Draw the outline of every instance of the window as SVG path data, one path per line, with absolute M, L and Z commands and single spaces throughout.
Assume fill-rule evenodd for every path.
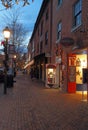
M 59 7 L 62 3 L 62 0 L 58 0 L 58 5 Z
M 41 23 L 41 36 L 43 33 L 43 20 Z
M 74 11 L 73 22 L 73 26 L 77 26 L 81 24 L 81 20 L 82 16 L 81 17 L 82 13 L 82 0 L 78 0 L 75 4 L 74 7 Z
M 39 51 L 39 43 L 37 43 L 37 54 Z
M 43 42 L 41 40 L 40 45 L 40 53 L 42 53 L 43 46 Z
M 45 43 L 47 46 L 48 42 L 48 31 L 46 31 L 45 36 Z
M 32 52 L 34 52 L 34 40 L 32 43 Z
M 61 34 L 62 24 L 60 21 L 57 26 L 57 39 L 58 41 L 61 37 Z
M 38 37 L 39 35 L 39 27 L 38 29 Z
M 46 20 L 48 20 L 48 16 L 49 14 L 47 9 L 46 16 Z

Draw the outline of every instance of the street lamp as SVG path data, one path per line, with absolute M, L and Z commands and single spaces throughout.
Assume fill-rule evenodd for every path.
M 5 67 L 5 72 L 4 85 L 4 94 L 8 93 L 7 92 L 7 74 L 8 64 L 7 65 L 8 58 L 8 54 L 7 50 L 8 40 L 10 37 L 10 30 L 7 26 L 3 31 L 4 36 L 5 40 L 4 49 L 5 55 L 5 59 L 4 63 Z

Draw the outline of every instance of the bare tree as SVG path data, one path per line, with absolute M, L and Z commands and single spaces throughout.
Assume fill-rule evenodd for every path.
M 24 6 L 29 5 L 30 4 L 30 0 L 1 0 L 2 4 L 5 8 L 10 8 L 15 4 L 23 3 L 21 4 Z M 33 2 L 34 0 L 31 1 Z
M 18 9 L 11 9 L 10 11 L 6 12 L 7 13 L 3 15 L 2 18 L 6 25 L 7 26 L 11 29 L 11 39 L 10 37 L 11 41 L 10 39 L 11 44 L 14 44 L 16 48 L 16 51 L 19 52 L 20 51 L 20 47 L 23 46 L 24 46 L 25 41 L 27 37 L 27 35 L 29 31 L 30 30 L 26 29 L 26 26 L 25 28 L 21 22 L 20 17 L 21 19 L 22 11 L 21 13 L 20 9 L 16 8 Z

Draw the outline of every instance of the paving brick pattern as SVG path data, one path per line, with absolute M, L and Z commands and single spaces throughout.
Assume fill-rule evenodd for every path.
M 0 130 L 88 130 L 88 103 L 86 102 L 81 102 L 82 96 L 78 94 L 72 94 L 62 93 L 61 90 L 57 89 L 48 89 L 44 87 L 44 84 L 36 80 L 32 81 L 29 76 L 25 75 L 17 75 L 16 80 L 17 82 L 15 83 L 13 88 L 9 88 L 7 89 L 7 93 L 5 96 L 3 93 L 3 87 L 4 86 L 0 85 Z

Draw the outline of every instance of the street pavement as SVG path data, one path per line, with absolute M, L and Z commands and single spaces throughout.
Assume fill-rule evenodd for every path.
M 0 85 L 0 130 L 88 130 L 88 102 L 82 101 L 82 95 L 80 94 L 71 94 L 65 93 L 58 89 L 49 88 L 45 88 L 44 84 L 41 82 L 35 79 L 32 81 L 29 76 L 25 74 L 26 75 L 20 74 L 18 73 L 17 77 L 15 78 L 16 82 L 13 88 L 8 88 L 7 91 L 7 95 L 3 94 L 3 85 Z

